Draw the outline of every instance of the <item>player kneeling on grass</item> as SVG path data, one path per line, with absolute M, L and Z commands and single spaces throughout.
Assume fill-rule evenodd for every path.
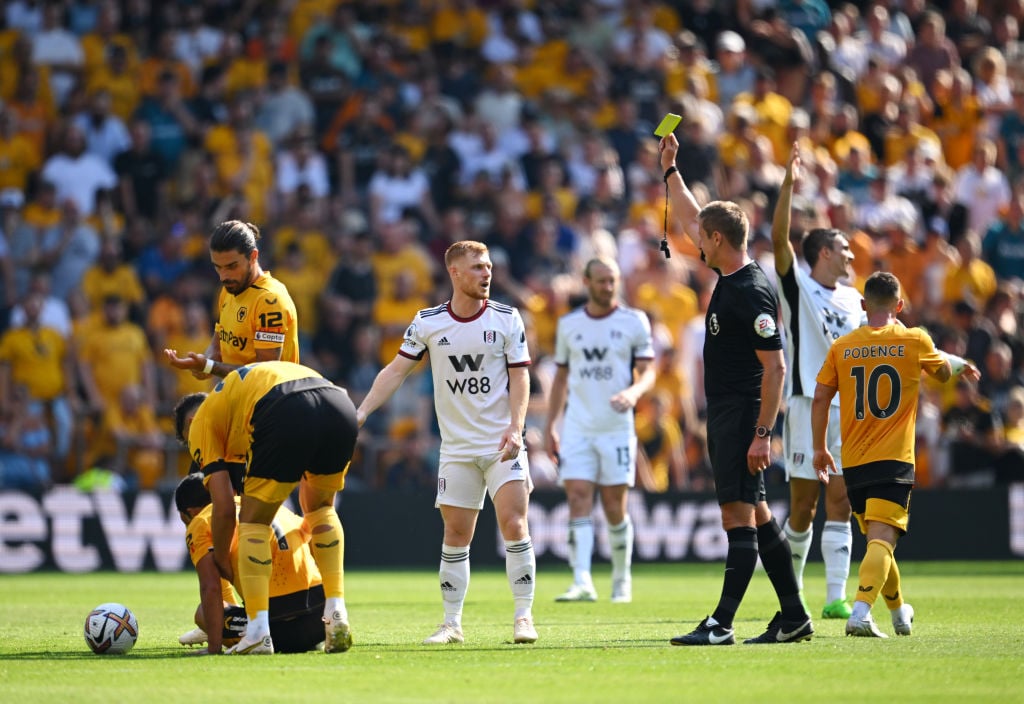
M 879 593 L 886 600 L 896 635 L 910 635 L 915 610 L 904 602 L 899 570 L 893 554 L 898 537 L 907 533 L 911 490 L 914 482 L 916 421 L 921 371 L 945 383 L 956 373 L 974 382 L 980 378 L 979 369 L 961 358 L 937 351 L 928 333 L 919 328 L 906 328 L 896 317 L 903 307 L 898 278 L 889 272 L 875 272 L 865 281 L 863 306 L 867 314 L 867 324 L 835 340 L 819 372 L 812 407 L 813 468 L 820 472 L 836 473 L 835 460 L 825 445 L 832 397 L 839 392 L 843 471 L 852 510 L 867 541 L 866 553 L 860 567 L 858 592 L 846 628 L 846 635 L 885 638 L 869 613 Z
M 310 533 L 304 520 L 282 505 L 278 510 L 272 525 L 276 538 L 272 543 L 272 574 L 269 601 L 269 623 L 275 651 L 287 653 L 314 650 L 324 639 L 323 611 L 325 600 L 321 577 L 309 548 Z M 193 473 L 182 479 L 175 491 L 175 504 L 187 528 L 186 543 L 199 578 L 201 601 L 194 618 L 198 628 L 182 635 L 178 641 L 183 645 L 209 644 L 206 653 L 221 653 L 222 645 L 235 645 L 244 633 L 247 625 L 245 610 L 238 604 L 230 584 L 221 578 L 213 559 L 212 504 L 201 473 Z M 238 553 L 236 545 L 231 552 L 232 565 L 237 567 Z M 221 628 L 208 629 L 207 624 L 223 624 Z
M 275 652 L 269 621 L 274 532 L 271 525 L 285 499 L 298 486 L 304 521 L 312 535 L 310 550 L 324 582 L 325 653 L 347 651 L 352 641 L 344 599 L 343 569 L 344 533 L 335 508 L 336 493 L 342 489 L 357 437 L 355 407 L 346 392 L 307 367 L 280 360 L 242 366 L 227 374 L 210 395 L 194 394 L 186 397 L 174 408 L 177 438 L 186 438 L 190 454 L 202 472 L 212 500 L 211 527 L 214 564 L 222 577 L 238 586 L 244 597 L 248 623 L 244 638 L 228 654 L 269 654 Z M 242 472 L 244 489 L 237 514 L 231 471 Z M 237 526 L 238 565 L 232 564 L 230 550 Z

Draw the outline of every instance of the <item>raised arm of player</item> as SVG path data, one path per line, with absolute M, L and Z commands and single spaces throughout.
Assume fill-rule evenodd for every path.
M 509 388 L 510 422 L 503 434 L 499 446 L 502 461 L 515 458 L 523 447 L 523 433 L 529 398 L 530 383 L 528 366 L 508 367 Z
M 361 428 L 367 417 L 389 399 L 397 390 L 420 361 L 399 354 L 383 369 L 378 374 L 369 390 L 357 410 L 357 422 Z
M 671 215 L 681 226 L 686 235 L 699 247 L 700 241 L 698 218 L 700 207 L 692 193 L 685 183 L 680 173 L 676 171 L 666 179 L 668 191 Z M 679 144 L 674 134 L 670 134 L 660 140 L 659 146 L 661 166 L 666 171 L 675 165 Z
M 776 272 L 781 276 L 789 272 L 795 259 L 795 253 L 789 238 L 791 223 L 791 210 L 792 196 L 795 183 L 799 175 L 800 161 L 799 145 L 794 142 L 784 179 L 781 185 L 773 218 L 771 231 Z

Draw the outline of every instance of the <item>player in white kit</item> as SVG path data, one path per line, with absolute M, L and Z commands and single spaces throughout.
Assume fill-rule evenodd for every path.
M 612 563 L 612 603 L 628 603 L 632 597 L 630 570 L 634 531 L 627 510 L 628 491 L 635 483 L 637 445 L 633 409 L 642 395 L 652 388 L 655 380 L 654 355 L 650 323 L 644 313 L 618 303 L 620 273 L 616 262 L 598 257 L 587 262 L 583 278 L 588 294 L 588 303 L 562 317 L 557 326 L 555 360 L 558 367 L 551 387 L 545 435 L 547 450 L 559 466 L 559 475 L 569 502 L 569 560 L 574 572 L 574 584 L 556 601 L 594 601 L 598 598 L 590 573 L 595 530 L 591 519 L 595 487 L 599 489 L 607 524 Z M 556 426 L 564 411 L 561 436 Z
M 532 485 L 522 436 L 529 394 L 528 367 L 531 363 L 522 318 L 515 308 L 489 300 L 492 265 L 486 245 L 471 240 L 451 244 L 444 257 L 454 290 L 449 302 L 419 311 L 406 332 L 402 346 L 393 361 L 380 372 L 356 413 L 359 424 L 390 398 L 427 352 L 433 377 L 435 408 L 442 438 L 436 503 L 445 524 L 439 578 L 446 617 L 435 633 L 422 642 L 429 645 L 463 642 L 462 613 L 470 578 L 469 549 L 486 493 L 491 497 L 506 550 L 506 570 L 515 605 L 512 640 L 517 643 L 532 643 L 538 639 L 532 616 L 537 564 L 527 525 L 528 498 Z
M 813 524 L 820 493 L 820 483 L 812 466 L 811 407 L 816 386 L 816 376 L 834 340 L 858 328 L 865 322 L 860 292 L 840 280 L 852 278 L 851 264 L 854 258 L 847 239 L 841 231 L 829 228 L 812 229 L 802 240 L 804 258 L 811 269 L 809 274 L 799 266 L 790 239 L 790 209 L 794 184 L 800 164 L 799 149 L 794 146 L 775 211 L 772 233 L 777 285 L 786 331 L 786 360 L 789 373 L 786 380 L 787 407 L 783 435 L 785 464 L 790 487 L 790 512 L 783 529 L 790 542 L 798 585 L 803 591 L 803 574 L 813 533 Z M 849 618 L 851 606 L 846 595 L 852 542 L 851 509 L 839 463 L 839 475 L 831 476 L 825 492 L 826 520 L 820 541 L 826 575 L 826 598 L 822 618 Z M 835 458 L 841 456 L 838 394 L 832 401 L 828 439 L 829 448 Z

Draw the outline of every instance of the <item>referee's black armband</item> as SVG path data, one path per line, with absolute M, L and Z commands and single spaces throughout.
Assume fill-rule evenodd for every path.
M 667 184 L 667 179 L 673 174 L 678 172 L 677 166 L 672 165 L 664 173 L 663 179 Z

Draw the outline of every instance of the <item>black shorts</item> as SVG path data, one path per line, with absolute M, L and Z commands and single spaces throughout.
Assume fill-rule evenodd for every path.
M 281 597 L 275 597 L 270 600 L 270 626 L 275 652 L 282 653 L 298 653 L 312 650 L 325 639 L 325 627 L 323 619 L 324 593 L 322 585 L 318 585 L 302 592 Z M 283 615 L 279 613 L 279 608 L 275 602 L 279 600 L 294 600 L 295 596 L 305 600 L 305 608 L 300 611 L 289 611 Z
M 754 505 L 766 499 L 763 471 L 751 476 L 747 466 L 747 453 L 752 440 L 760 403 L 759 399 L 735 396 L 709 398 L 707 404 L 707 445 L 714 476 L 716 495 L 719 505 L 739 501 Z
M 852 512 L 857 519 L 862 531 L 866 534 L 866 519 L 875 520 L 894 526 L 902 535 L 908 532 L 910 501 L 913 485 L 905 482 L 891 482 L 889 483 L 876 483 L 854 488 L 847 487 L 847 494 L 850 501 Z M 873 502 L 871 515 L 867 515 L 869 500 L 878 500 Z
M 337 474 L 345 470 L 354 452 L 358 429 L 355 407 L 345 390 L 336 385 L 314 387 L 289 393 L 254 415 L 250 464 L 246 476 L 275 480 L 282 483 L 300 482 L 304 472 L 323 475 Z
M 276 653 L 296 653 L 312 651 L 325 637 L 324 623 L 322 616 L 325 599 L 322 585 L 318 585 L 306 590 L 270 599 L 270 614 L 269 625 Z M 225 608 L 226 626 L 222 636 L 226 639 L 239 637 L 247 621 L 245 610 L 240 605 Z M 226 627 L 229 622 L 232 628 Z

